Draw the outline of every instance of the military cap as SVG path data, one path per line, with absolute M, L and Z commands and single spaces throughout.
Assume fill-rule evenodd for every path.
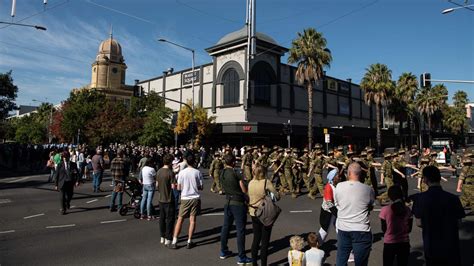
M 214 154 L 214 156 L 220 156 L 220 154 L 217 150 Z
M 463 164 L 472 163 L 472 159 L 469 157 L 464 157 L 462 161 Z
M 365 151 L 368 153 L 372 153 L 376 150 L 370 147 Z
M 273 150 L 277 150 L 278 148 L 277 144 L 276 146 L 275 144 L 273 147 Z
M 331 149 L 328 151 L 328 155 L 330 155 L 334 154 L 334 150 Z
M 344 150 L 343 146 L 339 146 L 335 149 L 338 151 L 343 151 Z
M 285 150 L 283 148 L 279 147 L 278 150 L 278 152 L 283 152 Z
M 304 148 L 303 151 L 305 153 L 309 152 L 308 148 Z
M 367 156 L 367 153 L 364 149 L 362 152 L 361 150 L 360 156 L 364 157 Z
M 420 162 L 423 163 L 429 163 L 430 159 L 426 157 L 422 157 Z
M 465 155 L 470 158 L 474 158 L 474 153 L 469 153 L 469 152 Z
M 348 151 L 347 153 L 348 157 L 349 155 L 353 155 L 356 154 L 352 151 Z
M 323 152 L 321 151 L 323 150 L 319 149 L 315 151 L 317 155 L 318 154 L 321 154 Z
M 388 152 L 384 152 L 384 158 L 390 158 L 392 155 L 392 153 Z
M 292 151 L 296 153 L 299 153 L 301 151 L 299 149 L 295 148 L 293 148 Z
M 317 149 L 322 149 L 322 145 L 320 143 L 316 143 L 318 144 L 315 144 L 314 148 Z
M 265 149 L 264 147 L 262 152 L 264 153 L 268 153 L 269 151 L 269 149 L 265 147 Z
M 285 148 L 285 150 L 284 151 L 288 153 L 292 151 L 291 150 L 290 148 Z
M 402 155 L 406 153 L 406 150 L 402 148 L 402 150 L 401 148 L 398 152 L 399 155 Z

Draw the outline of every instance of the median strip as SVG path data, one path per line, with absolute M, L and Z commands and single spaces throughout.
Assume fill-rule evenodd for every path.
M 28 219 L 37 217 L 46 215 L 43 213 L 40 214 L 39 214 L 28 216 L 22 218 L 24 219 Z

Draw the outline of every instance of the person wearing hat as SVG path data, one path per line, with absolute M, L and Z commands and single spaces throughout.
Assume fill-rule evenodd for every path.
M 222 163 L 221 157 L 219 152 L 215 152 L 214 157 L 214 159 L 211 163 L 209 171 L 209 175 L 213 178 L 213 182 L 210 191 L 214 193 L 217 193 L 222 194 L 222 190 L 221 185 L 219 180 L 220 178 L 220 174 L 224 166 L 223 161 Z
M 395 168 L 393 167 L 392 160 L 393 156 L 391 152 L 386 151 L 385 153 L 384 151 L 384 161 L 382 165 L 381 182 L 379 183 L 384 184 L 385 182 L 386 187 L 386 191 L 377 197 L 378 201 L 382 205 L 389 200 L 388 195 L 388 189 L 392 186 L 394 185 L 393 176 L 393 171 Z
M 280 157 L 280 152 L 279 154 L 280 149 L 278 146 L 274 146 L 273 150 L 270 155 L 269 154 L 268 160 L 270 164 L 270 168 L 272 169 L 273 174 L 271 179 L 272 183 L 278 174 L 277 172 L 276 172 L 281 162 Z
M 404 199 L 408 201 L 408 182 L 406 178 L 408 175 L 406 170 L 408 169 L 417 171 L 419 169 L 414 165 L 412 165 L 408 163 L 405 159 L 405 155 L 406 153 L 405 149 L 401 148 L 394 156 L 393 163 L 394 168 L 397 170 L 395 175 L 394 176 L 394 184 L 397 184 L 401 186 L 404 198 Z M 399 173 L 403 173 L 403 175 L 397 174 Z
M 77 165 L 70 161 L 70 155 L 68 151 L 64 151 L 61 155 L 61 159 L 54 174 L 55 190 L 60 191 L 61 195 L 60 207 L 60 213 L 65 216 L 67 209 L 71 208 L 70 207 L 70 203 L 72 199 L 74 191 L 74 186 L 78 186 L 79 184 Z
M 310 164 L 309 150 L 306 148 L 303 149 L 303 154 L 298 158 L 294 161 L 298 164 L 298 176 L 295 176 L 297 180 L 296 185 L 297 183 L 297 193 L 299 193 L 301 189 L 301 185 L 305 186 L 307 188 L 308 192 L 308 194 L 311 189 L 311 187 L 309 183 L 310 179 L 308 177 L 308 172 Z
M 265 147 L 262 150 L 262 152 L 258 158 L 257 157 L 256 163 L 261 165 L 266 169 L 268 169 L 269 165 L 269 149 Z
M 322 196 L 323 194 L 324 186 L 322 177 L 322 173 L 325 162 L 321 149 L 316 149 L 314 158 L 311 160 L 310 167 L 308 175 L 310 181 L 308 183 L 310 184 L 313 177 L 314 176 L 315 181 L 310 190 L 307 196 L 314 200 L 316 197 L 317 192 L 319 192 Z
M 241 159 L 241 168 L 243 171 L 244 176 L 245 180 L 252 180 L 252 167 L 253 157 L 252 153 L 253 151 L 253 147 L 250 147 L 250 146 L 246 148 L 244 154 Z
M 411 175 L 417 175 L 418 180 L 417 181 L 417 189 L 421 192 L 427 191 L 428 187 L 423 181 L 422 183 L 422 173 L 424 168 L 429 165 L 430 161 L 431 160 L 427 157 L 422 157 L 420 161 L 420 166 L 418 171 Z
M 294 163 L 294 159 L 291 155 L 291 149 L 285 149 L 285 153 L 280 167 L 283 167 L 284 171 L 284 177 L 289 188 L 289 192 L 291 193 L 293 198 L 296 198 L 297 195 L 295 193 L 293 181 L 293 174 L 292 170 Z
M 344 172 L 347 168 L 350 163 L 350 161 L 348 157 L 344 155 L 344 147 L 340 145 L 340 146 L 337 147 L 334 153 L 334 156 L 336 163 L 335 167 L 336 166 L 338 167 L 340 172 L 342 172 L 341 176 L 340 174 L 340 179 L 341 181 L 345 181 L 346 178 Z
M 457 192 L 461 193 L 460 199 L 461 203 L 464 208 L 472 208 L 474 203 L 473 198 L 474 200 L 474 166 L 471 158 L 465 157 L 462 162 L 463 163 L 463 167 L 460 174 L 457 186 Z

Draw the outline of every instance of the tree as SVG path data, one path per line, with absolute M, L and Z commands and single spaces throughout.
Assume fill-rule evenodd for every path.
M 195 133 L 194 137 L 193 144 L 200 145 L 204 140 L 210 136 L 214 128 L 216 116 L 208 116 L 207 110 L 201 107 L 196 105 L 193 110 L 194 112 L 194 120 L 196 124 L 197 131 Z M 174 131 L 177 134 L 182 134 L 186 132 L 189 128 L 192 121 L 192 114 L 191 110 L 187 107 L 183 106 L 178 113 L 178 117 Z M 190 107 L 192 105 L 192 101 L 188 99 L 187 103 Z
M 453 106 L 449 106 L 446 110 L 444 115 L 443 124 L 453 135 L 458 136 L 464 145 L 464 133 L 468 126 L 468 121 L 466 117 L 466 106 L 469 101 L 467 95 L 464 91 L 457 91 L 453 97 Z
M 144 145 L 150 146 L 154 146 L 158 144 L 165 145 L 169 144 L 172 140 L 172 130 L 169 121 L 171 118 L 172 111 L 164 105 L 164 101 L 161 100 L 162 104 L 147 112 L 147 116 L 144 123 L 143 132 L 139 139 L 139 142 Z
M 377 63 L 371 65 L 368 67 L 360 85 L 362 90 L 364 90 L 364 100 L 368 105 L 375 104 L 376 108 L 376 136 L 378 152 L 380 152 L 382 147 L 381 126 L 381 108 L 386 105 L 390 103 L 392 95 L 394 94 L 394 85 L 392 79 L 391 70 L 384 64 Z
M 436 113 L 434 112 L 440 111 L 443 106 L 446 105 L 446 101 L 448 96 L 448 92 L 446 87 L 442 84 L 438 84 L 431 88 L 427 87 L 423 88 L 417 96 L 415 101 L 419 112 L 424 115 L 428 122 L 429 136 L 429 142 L 430 146 L 432 137 L 431 135 L 432 125 L 432 116 Z
M 19 118 L 17 119 L 16 123 L 15 140 L 20 143 L 27 144 L 40 144 L 45 142 L 47 138 L 47 131 L 45 125 L 40 122 L 37 113 L 33 113 L 33 114 Z
M 5 73 L 0 73 L 0 120 L 5 119 L 8 115 L 9 112 L 17 108 L 16 104 L 14 102 L 17 96 L 18 88 L 13 82 L 13 79 L 11 75 L 12 71 Z
M 418 90 L 418 82 L 416 76 L 411 73 L 402 73 L 399 78 L 397 82 L 395 87 L 394 94 L 388 107 L 389 114 L 397 121 L 399 122 L 399 128 L 400 140 L 401 142 L 402 125 L 404 121 L 412 120 L 416 110 L 414 102 L 416 94 Z M 411 127 L 410 129 L 410 135 L 411 133 Z
M 292 41 L 292 46 L 289 52 L 288 63 L 293 64 L 297 64 L 297 70 L 295 74 L 295 78 L 300 85 L 306 85 L 308 94 L 308 144 L 309 148 L 312 148 L 313 128 L 313 87 L 315 83 L 323 78 L 323 71 L 324 67 L 329 67 L 332 60 L 332 56 L 330 51 L 327 47 L 327 42 L 322 33 L 318 32 L 313 28 L 308 28 L 303 31 L 303 33 L 298 32 L 297 38 Z

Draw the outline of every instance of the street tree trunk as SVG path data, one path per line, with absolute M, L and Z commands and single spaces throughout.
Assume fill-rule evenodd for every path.
M 307 88 L 308 90 L 308 148 L 310 151 L 312 147 L 313 131 L 312 129 L 313 125 L 312 121 L 313 117 L 313 97 L 312 84 L 311 80 L 308 84 Z
M 376 104 L 376 133 L 377 151 L 379 155 L 381 152 L 382 141 L 381 138 L 381 125 L 380 106 L 381 108 L 380 104 Z

